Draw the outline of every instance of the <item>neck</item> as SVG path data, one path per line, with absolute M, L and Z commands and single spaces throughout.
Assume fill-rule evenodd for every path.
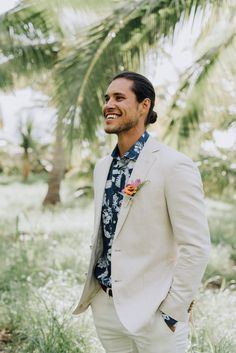
M 123 156 L 138 140 L 143 134 L 145 130 L 144 127 L 142 131 L 140 130 L 135 133 L 132 131 L 125 132 L 125 134 L 119 134 L 118 137 L 118 146 L 120 154 L 120 156 Z

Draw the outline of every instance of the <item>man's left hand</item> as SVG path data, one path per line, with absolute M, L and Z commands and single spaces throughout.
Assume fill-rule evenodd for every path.
M 168 315 L 162 312 L 162 316 L 165 321 L 165 322 L 168 326 L 172 332 L 175 332 L 176 328 L 177 320 L 174 319 Z

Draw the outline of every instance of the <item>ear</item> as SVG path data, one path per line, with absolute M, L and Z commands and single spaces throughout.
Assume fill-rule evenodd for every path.
M 151 103 L 151 100 L 149 98 L 145 98 L 142 102 L 142 107 L 145 114 L 147 114 L 149 111 Z

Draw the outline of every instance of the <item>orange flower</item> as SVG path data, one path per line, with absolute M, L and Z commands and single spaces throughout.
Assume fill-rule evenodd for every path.
M 123 193 L 131 198 L 137 193 L 137 191 L 148 181 L 141 182 L 141 180 L 140 179 L 136 179 L 136 180 L 126 185 L 124 189 L 122 191 Z
M 123 191 L 126 195 L 131 196 L 131 197 L 135 195 L 137 191 L 137 187 L 131 184 L 128 184 L 123 190 Z

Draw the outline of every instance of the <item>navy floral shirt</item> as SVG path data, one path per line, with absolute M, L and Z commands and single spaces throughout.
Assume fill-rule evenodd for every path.
M 117 145 L 112 153 L 113 160 L 109 171 L 105 187 L 101 217 L 103 236 L 103 254 L 99 259 L 95 267 L 94 274 L 98 281 L 106 287 L 112 288 L 111 269 L 111 254 L 112 244 L 116 229 L 119 213 L 123 199 L 123 195 L 122 191 L 128 182 L 136 161 L 145 143 L 149 137 L 149 134 L 145 131 L 143 135 L 139 139 L 121 158 L 119 155 L 119 150 Z M 177 321 L 173 319 L 169 316 L 163 313 L 162 314 L 167 324 L 174 325 Z
M 123 198 L 123 194 L 122 191 L 127 183 L 132 172 L 135 163 L 143 147 L 149 136 L 149 134 L 145 131 L 143 135 L 139 139 L 121 158 L 119 155 L 119 150 L 117 145 L 112 153 L 113 161 L 112 161 L 105 187 L 101 216 L 103 235 L 103 253 L 95 268 L 95 276 L 101 284 L 107 287 L 112 287 L 111 272 L 111 251 L 113 239 L 115 234 L 118 217 Z

